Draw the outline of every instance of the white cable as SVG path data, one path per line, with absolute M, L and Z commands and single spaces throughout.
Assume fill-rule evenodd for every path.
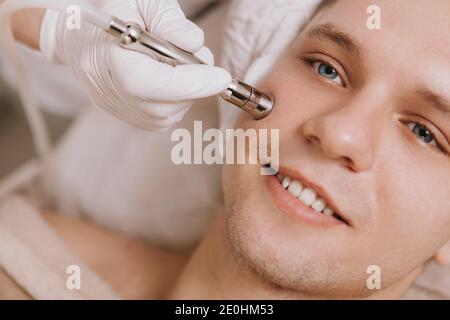
M 42 114 L 36 104 L 31 93 L 30 87 L 24 66 L 19 57 L 19 54 L 13 36 L 10 22 L 12 14 L 16 11 L 29 8 L 36 8 L 51 9 L 65 12 L 69 6 L 78 6 L 82 13 L 82 18 L 91 23 L 103 29 L 107 30 L 111 21 L 111 17 L 102 13 L 92 5 L 80 0 L 5 0 L 0 6 L 0 44 L 6 53 L 6 57 L 10 59 L 12 67 L 16 74 L 19 85 L 19 91 L 25 113 L 28 120 L 33 137 L 34 144 L 39 157 L 43 162 L 49 154 L 51 147 L 51 143 L 49 133 Z
M 27 185 L 34 179 L 38 176 L 41 166 L 38 160 L 34 159 L 22 165 L 12 173 L 3 178 L 0 182 L 0 201 L 6 196 L 11 194 Z
M 76 5 L 81 9 L 83 19 L 105 30 L 109 28 L 111 17 L 103 14 L 93 6 L 82 1 L 78 0 L 5 0 L 0 6 L 0 44 L 3 48 L 7 58 L 9 58 L 13 69 L 15 71 L 19 85 L 19 91 L 23 107 L 31 130 L 36 151 L 41 162 L 32 161 L 15 172 L 10 176 L 2 181 L 0 185 L 0 197 L 11 192 L 21 187 L 34 177 L 40 169 L 40 164 L 44 162 L 51 150 L 51 145 L 50 136 L 42 114 L 31 94 L 30 86 L 26 75 L 26 71 L 20 57 L 14 40 L 10 21 L 12 14 L 16 11 L 29 8 L 36 8 L 51 9 L 65 12 L 69 6 Z

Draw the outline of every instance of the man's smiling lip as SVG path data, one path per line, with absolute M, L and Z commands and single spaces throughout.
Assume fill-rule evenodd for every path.
M 284 176 L 288 176 L 294 180 L 298 180 L 306 188 L 311 188 L 317 192 L 320 197 L 324 199 L 327 204 L 342 220 L 342 221 L 332 216 L 327 216 L 324 214 L 316 211 L 307 205 L 283 188 L 275 176 L 266 176 L 266 183 L 272 197 L 279 208 L 293 216 L 311 224 L 318 226 L 322 226 L 343 225 L 352 227 L 351 220 L 344 216 L 323 187 L 302 176 L 300 173 L 292 169 L 281 167 L 278 173 Z

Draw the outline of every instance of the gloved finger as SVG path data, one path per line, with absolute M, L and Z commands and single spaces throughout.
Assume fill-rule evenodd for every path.
M 175 67 L 164 64 L 144 55 L 118 47 L 113 47 L 110 53 L 111 57 L 110 71 L 115 83 L 116 83 L 126 92 L 132 96 L 137 97 L 149 101 L 159 101 L 174 102 L 188 100 L 193 100 L 210 96 L 217 94 L 226 88 L 231 82 L 231 77 L 228 72 L 220 68 L 207 65 L 182 65 Z
M 202 47 L 199 51 L 195 53 L 195 56 L 200 59 L 200 60 L 206 64 L 210 65 L 214 65 L 214 56 L 212 52 L 206 47 Z
M 150 131 L 156 133 L 164 133 L 168 131 L 172 126 L 157 126 L 150 124 L 152 123 L 147 123 L 144 121 L 141 121 L 137 122 L 128 122 L 132 127 L 146 131 Z
M 143 109 L 145 113 L 151 116 L 156 119 L 165 119 L 171 117 L 175 117 L 179 115 L 187 112 L 192 106 L 193 102 L 189 101 L 177 103 L 172 103 L 153 101 L 155 102 L 147 102 L 143 103 L 141 108 Z
M 159 133 L 160 132 L 164 132 L 173 127 L 182 120 L 184 116 L 189 110 L 189 109 L 176 114 L 176 115 L 162 119 L 157 120 L 153 118 L 152 117 L 152 121 L 147 121 L 149 122 L 145 125 L 147 126 L 149 125 L 153 128 L 157 128 Z
M 130 21 L 138 23 L 144 28 L 146 28 L 145 23 L 142 18 L 139 7 L 130 7 L 130 3 L 128 1 L 120 0 L 111 0 L 104 3 L 103 9 L 110 14 L 118 17 L 124 21 Z M 203 46 L 203 31 L 194 25 L 195 32 L 200 31 L 201 33 L 200 38 L 197 45 L 201 46 L 201 48 L 196 52 L 196 47 L 191 50 L 183 49 L 188 51 L 195 52 L 195 55 L 201 59 L 205 63 L 212 65 L 214 64 L 214 59 L 213 55 L 209 49 Z M 190 24 L 192 23 L 184 18 L 184 15 L 181 11 L 184 20 L 185 20 Z M 178 45 L 169 39 L 166 39 L 170 42 Z M 186 30 L 181 31 L 186 35 Z M 159 37 L 164 38 L 164 34 Z M 179 10 L 178 4 L 175 5 Z M 182 44 L 177 46 L 183 47 Z M 158 36 L 157 34 L 154 35 Z
M 101 4 L 101 8 L 107 13 L 115 17 L 117 17 L 126 22 L 134 22 L 139 24 L 142 28 L 146 28 L 145 22 L 142 17 L 137 7 L 133 6 L 128 0 L 104 0 Z
M 159 132 L 164 132 L 166 131 L 175 125 L 181 120 L 183 116 L 187 111 L 187 110 L 175 115 L 171 117 L 161 118 L 157 119 L 147 113 L 147 110 L 141 107 L 139 112 L 140 114 L 139 118 L 131 117 L 124 118 L 124 120 L 131 124 L 133 126 L 145 130 L 149 130 Z
M 187 112 L 189 112 L 190 108 L 187 108 L 171 116 L 166 118 L 165 121 L 170 124 L 170 127 L 172 127 L 178 123 L 183 119 Z
M 232 80 L 231 75 L 226 71 L 217 67 L 205 65 L 181 65 L 176 67 L 169 80 L 166 85 L 151 93 L 153 98 L 171 102 L 187 100 L 194 100 L 209 97 L 220 93 L 228 87 Z
M 135 0 L 140 10 L 149 31 L 157 37 L 168 41 L 182 49 L 191 52 L 196 52 L 201 49 L 204 43 L 204 32 L 196 25 L 187 19 L 176 0 L 153 1 L 143 0 Z

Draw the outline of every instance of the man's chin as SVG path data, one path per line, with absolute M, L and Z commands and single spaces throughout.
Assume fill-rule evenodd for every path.
M 328 238 L 320 240 L 321 231 L 314 230 L 307 226 L 303 232 L 295 234 L 296 228 L 288 230 L 286 220 L 273 218 L 273 211 L 265 209 L 246 211 L 245 207 L 230 206 L 240 211 L 227 211 L 227 228 L 228 238 L 234 253 L 247 267 L 260 277 L 261 281 L 268 282 L 274 285 L 278 291 L 284 291 L 294 299 L 300 299 L 310 297 L 318 299 L 363 298 L 369 297 L 372 293 L 367 287 L 367 277 L 366 268 L 347 264 L 341 260 L 343 255 L 337 247 L 336 243 Z M 257 216 L 253 212 L 258 212 Z
M 293 219 L 279 208 L 270 197 L 263 183 L 254 184 L 260 179 L 254 179 L 250 185 L 224 177 L 225 185 L 226 221 L 226 229 L 232 250 L 237 257 L 260 277 L 262 281 L 267 281 L 289 292 L 294 299 L 303 298 L 304 293 L 317 298 L 363 298 L 370 295 L 366 285 L 367 276 L 366 267 L 358 268 L 359 263 L 354 263 L 348 253 L 347 245 L 351 235 L 345 227 L 329 228 L 323 228 Z

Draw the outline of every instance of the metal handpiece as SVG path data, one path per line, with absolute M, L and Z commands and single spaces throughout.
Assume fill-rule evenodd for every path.
M 182 64 L 206 64 L 198 58 L 192 53 L 185 51 L 166 41 L 160 40 L 141 28 L 141 26 L 135 23 L 126 23 L 116 18 L 112 19 L 109 33 L 118 38 L 122 47 L 147 55 L 161 62 L 174 66 Z M 251 114 L 257 120 L 263 119 L 270 114 L 273 109 L 275 101 L 274 97 L 268 94 L 261 92 L 255 88 L 238 79 L 234 79 L 229 87 L 219 95 L 225 100 Z

